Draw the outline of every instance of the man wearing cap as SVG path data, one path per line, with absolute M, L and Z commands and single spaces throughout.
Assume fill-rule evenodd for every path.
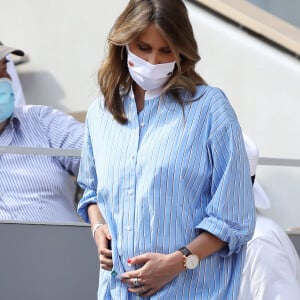
M 10 58 L 10 54 L 12 54 L 18 56 L 23 56 L 25 55 L 23 51 L 19 49 L 14 48 L 5 46 L 0 42 L 0 76 L 8 78 L 12 80 L 13 89 L 15 97 L 15 106 L 18 106 L 26 104 L 26 102 L 21 84 L 15 67 L 14 63 Z
M 240 287 L 239 300 L 300 300 L 300 262 L 299 257 L 290 239 L 280 226 L 271 219 L 261 214 L 260 210 L 270 208 L 270 202 L 267 196 L 255 178 L 257 164 L 259 155 L 257 146 L 248 136 L 244 135 L 245 145 L 250 167 L 251 175 L 254 183 L 253 188 L 255 204 L 257 211 L 257 215 L 255 231 L 253 237 L 248 243 L 243 273 Z
M 11 78 L 6 69 L 6 55 L 10 53 L 21 55 L 22 51 L 6 46 L 0 45 L 0 146 L 7 146 L 13 149 L 19 147 L 31 148 L 31 154 L 0 153 L 1 170 L 0 175 L 0 220 L 10 220 L 44 222 L 79 222 L 74 203 L 74 197 L 76 186 L 72 175 L 77 175 L 79 167 L 80 158 L 69 156 L 64 157 L 41 155 L 33 155 L 36 148 L 44 148 L 81 149 L 84 132 L 84 125 L 62 112 L 46 106 L 38 105 L 26 105 L 15 107 L 15 98 Z

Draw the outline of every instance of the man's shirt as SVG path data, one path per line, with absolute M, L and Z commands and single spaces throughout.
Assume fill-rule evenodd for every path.
M 79 220 L 74 207 L 74 195 L 76 187 L 72 175 L 77 175 L 80 161 L 80 157 L 59 157 L 42 155 L 0 154 L 0 220 L 7 220 L 31 221 L 40 222 L 75 222 Z M 59 111 L 46 106 L 28 106 L 17 107 L 1 135 L 0 136 L 0 146 L 29 147 L 60 148 L 67 149 L 81 149 L 84 132 L 84 125 L 71 117 Z
M 280 226 L 271 219 L 258 212 L 256 226 L 253 238 L 248 243 L 245 262 L 241 284 L 239 300 L 300 300 L 300 262 L 299 257 L 290 239 Z

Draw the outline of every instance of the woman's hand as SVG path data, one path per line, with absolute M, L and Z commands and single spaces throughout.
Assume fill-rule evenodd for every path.
M 139 296 L 144 297 L 148 297 L 154 294 L 169 282 L 177 276 L 181 272 L 185 270 L 183 263 L 183 255 L 178 251 L 171 254 L 147 253 L 135 257 L 128 260 L 128 263 L 132 265 L 141 264 L 145 264 L 141 268 L 132 271 L 126 272 L 122 274 L 122 282 L 127 284 L 129 288 L 127 289 L 131 292 L 139 294 Z
M 95 242 L 97 247 L 99 260 L 100 262 L 100 266 L 101 268 L 106 270 L 111 271 L 113 267 L 112 256 L 112 251 L 110 245 L 111 239 L 112 239 L 108 229 L 108 227 L 105 223 L 104 225 L 98 228 L 95 232 Z

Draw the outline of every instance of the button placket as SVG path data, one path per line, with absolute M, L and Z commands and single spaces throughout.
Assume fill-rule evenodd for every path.
M 139 143 L 139 122 L 137 114 L 135 102 L 134 101 L 134 106 L 131 102 L 130 111 L 130 126 L 132 131 L 129 145 L 127 154 L 126 181 L 126 189 L 128 190 L 123 191 L 126 193 L 128 201 L 127 208 L 130 212 L 124 214 L 125 218 L 123 221 L 123 231 L 126 238 L 129 242 L 130 246 L 125 256 L 132 257 L 134 253 L 134 235 L 135 207 L 135 201 L 136 195 L 135 191 L 136 187 L 136 165 L 137 155 Z

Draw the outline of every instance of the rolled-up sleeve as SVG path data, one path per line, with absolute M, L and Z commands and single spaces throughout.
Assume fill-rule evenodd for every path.
M 239 252 L 242 246 L 246 244 L 251 238 L 253 234 L 255 225 L 255 210 L 252 186 L 248 161 L 241 130 L 238 124 L 232 122 L 223 127 L 218 130 L 211 136 L 207 145 L 207 150 L 209 154 L 212 170 L 211 200 L 206 208 L 206 217 L 196 226 L 198 229 L 208 231 L 222 240 L 227 243 L 226 247 L 218 253 L 223 256 L 229 255 L 235 252 Z
M 86 123 L 85 128 L 85 134 L 84 141 L 82 149 L 80 165 L 78 179 L 78 183 L 84 191 L 83 196 L 78 204 L 77 211 L 79 215 L 85 222 L 89 223 L 89 219 L 87 211 L 87 207 L 91 204 L 97 203 L 97 175 L 95 167 L 95 164 L 92 147 L 89 130 L 89 116 L 87 115 Z

